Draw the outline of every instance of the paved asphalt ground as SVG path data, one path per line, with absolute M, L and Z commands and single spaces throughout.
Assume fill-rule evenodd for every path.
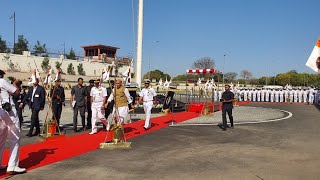
M 313 106 L 282 104 L 251 104 L 247 106 L 255 106 L 285 110 L 293 113 L 292 117 L 282 121 L 254 124 L 243 124 L 227 131 L 222 131 L 219 127 L 211 125 L 205 126 L 181 126 L 165 128 L 130 140 L 134 146 L 129 150 L 112 150 L 98 149 L 89 153 L 32 170 L 25 174 L 11 177 L 11 179 L 134 179 L 237 179 L 253 180 L 266 179 L 295 179 L 299 180 L 312 179 L 320 179 L 320 110 Z M 255 116 L 255 111 L 244 115 L 250 117 Z M 24 137 L 22 141 L 31 142 L 35 137 L 28 139 Z

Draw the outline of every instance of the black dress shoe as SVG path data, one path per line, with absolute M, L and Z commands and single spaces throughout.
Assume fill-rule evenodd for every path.
M 41 133 L 35 133 L 33 134 L 31 135 L 33 136 L 37 136 Z
M 25 135 L 28 137 L 32 137 L 32 134 L 29 133 Z

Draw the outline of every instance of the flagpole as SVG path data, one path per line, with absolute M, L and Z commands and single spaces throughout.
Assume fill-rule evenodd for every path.
M 14 28 L 14 33 L 13 37 L 14 35 L 13 40 L 14 38 L 13 45 L 13 53 L 15 53 L 15 40 L 16 34 L 15 36 L 16 32 L 15 28 L 16 30 L 15 26 L 16 22 L 15 21 L 15 11 L 13 15 L 14 16 L 12 16 L 8 19 L 13 19 L 14 21 L 14 26 L 13 24 Z
M 16 32 L 16 28 L 15 23 L 16 25 L 15 16 L 15 11 L 14 13 L 14 17 L 13 15 L 14 23 L 14 40 L 13 51 L 15 54 L 15 40 L 16 34 L 15 36 Z
M 143 33 L 143 0 L 139 0 L 138 20 L 138 24 L 137 43 L 137 69 L 136 73 L 137 73 L 136 77 L 136 81 L 139 87 L 141 87 L 142 71 L 142 51 Z

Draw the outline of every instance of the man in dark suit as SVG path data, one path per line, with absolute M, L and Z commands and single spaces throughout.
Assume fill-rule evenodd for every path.
M 37 77 L 35 82 L 34 82 L 32 87 L 31 87 L 26 95 L 22 101 L 20 105 L 21 109 L 25 103 L 29 100 L 31 110 L 32 110 L 31 120 L 31 124 L 29 132 L 26 136 L 31 137 L 31 136 L 35 136 L 40 134 L 39 115 L 40 109 L 41 111 L 44 109 L 45 103 L 45 89 L 41 86 L 39 84 L 39 80 Z M 36 129 L 35 134 L 31 134 L 33 133 L 34 126 Z
M 232 130 L 234 127 L 233 121 L 232 108 L 233 110 L 234 93 L 230 91 L 230 85 L 226 84 L 225 87 L 225 91 L 222 95 L 222 99 L 221 97 L 220 102 L 222 102 L 222 116 L 223 124 L 221 128 L 225 131 L 228 126 L 227 127 L 227 122 L 226 113 L 228 113 L 229 118 Z
M 16 81 L 17 88 L 20 90 L 20 94 L 18 96 L 14 96 L 12 97 L 15 105 L 15 109 L 17 110 L 18 118 L 19 116 L 20 127 L 21 129 L 21 125 L 23 122 L 23 112 L 22 114 L 23 108 L 20 108 L 19 106 L 23 99 L 26 94 L 24 90 L 22 89 L 21 84 L 22 86 L 22 81 L 18 79 L 14 81 Z M 13 82 L 10 83 L 13 84 Z
M 86 130 L 85 121 L 85 110 L 87 102 L 87 95 L 85 86 L 83 86 L 83 78 L 78 78 L 78 84 L 74 86 L 73 87 L 71 90 L 71 95 L 70 100 L 71 106 L 73 110 L 74 113 L 73 118 L 73 128 L 74 132 L 78 132 L 77 127 L 77 120 L 78 112 L 80 112 L 81 119 L 82 125 L 82 130 L 84 131 Z
M 55 80 L 55 86 L 51 88 L 50 95 L 52 102 L 53 119 L 56 119 L 58 126 L 60 125 L 60 121 L 62 110 L 62 106 L 65 102 L 65 93 L 64 89 L 61 85 L 61 81 L 62 80 L 59 79 Z M 57 127 L 57 132 L 59 132 L 58 128 Z
M 91 120 L 92 116 L 91 103 L 87 103 L 86 105 L 87 111 L 87 129 L 91 129 Z M 92 87 L 94 87 L 94 80 L 92 79 L 90 80 L 89 81 L 89 86 L 86 86 L 87 101 L 88 99 L 89 101 L 91 97 L 90 94 Z

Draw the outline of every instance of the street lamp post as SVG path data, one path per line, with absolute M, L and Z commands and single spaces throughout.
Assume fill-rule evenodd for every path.
M 15 53 L 15 39 L 16 35 L 15 34 L 16 34 L 16 30 L 15 23 L 16 25 L 15 16 L 15 11 L 14 13 L 10 18 L 11 20 L 12 18 L 14 22 L 14 35 L 13 40 L 14 38 L 13 45 L 13 53 Z
M 226 54 L 224 54 L 224 58 L 223 69 L 223 81 L 222 79 L 223 82 L 222 82 L 224 86 L 224 80 L 225 68 L 225 60 Z
M 65 42 L 63 43 L 64 49 L 64 54 L 63 59 L 65 59 Z

